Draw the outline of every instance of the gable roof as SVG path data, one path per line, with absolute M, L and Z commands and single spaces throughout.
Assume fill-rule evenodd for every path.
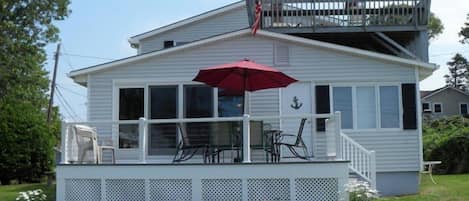
M 308 46 L 341 52 L 347 54 L 365 57 L 399 64 L 414 67 L 418 67 L 426 69 L 430 71 L 437 69 L 436 65 L 419 61 L 402 58 L 395 56 L 383 54 L 355 48 L 329 43 L 283 34 L 259 30 L 255 37 L 265 37 L 273 39 L 278 39 L 294 43 L 299 43 Z M 166 54 L 176 52 L 190 48 L 202 46 L 206 44 L 246 35 L 251 35 L 251 30 L 249 28 L 223 34 L 192 42 L 187 44 L 166 49 L 158 50 L 109 62 L 93 66 L 72 71 L 67 75 L 72 78 L 111 68 L 117 66 L 141 60 Z
M 424 91 L 428 93 L 422 94 L 422 91 L 421 94 L 422 95 L 421 99 L 425 99 L 440 93 L 441 92 L 446 91 L 444 90 L 450 89 L 454 90 L 467 96 L 469 96 L 469 94 L 468 93 L 461 90 L 452 86 L 445 86 L 429 92 L 428 91 Z
M 133 44 L 137 44 L 141 40 L 145 38 L 151 37 L 170 30 L 174 29 L 199 21 L 206 19 L 225 12 L 238 8 L 245 6 L 245 2 L 246 1 L 243 0 L 236 2 L 216 9 L 208 11 L 204 13 L 191 17 L 184 19 L 168 25 L 151 30 L 131 37 L 128 39 L 129 43 Z

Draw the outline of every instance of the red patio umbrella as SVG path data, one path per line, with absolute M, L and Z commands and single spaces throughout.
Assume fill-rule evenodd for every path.
M 244 60 L 232 63 L 224 64 L 206 68 L 200 70 L 196 77 L 192 80 L 195 81 L 202 82 L 210 86 L 225 89 L 234 92 L 242 93 L 248 91 L 250 92 L 265 89 L 285 87 L 292 83 L 297 81 L 297 80 L 283 73 L 278 70 L 268 66 L 259 64 L 256 63 L 245 58 Z

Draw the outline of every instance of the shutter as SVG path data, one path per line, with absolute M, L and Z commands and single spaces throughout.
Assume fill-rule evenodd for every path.
M 326 114 L 330 113 L 330 101 L 329 86 L 327 85 L 319 85 L 321 86 L 316 86 L 315 91 L 316 113 L 319 114 Z M 317 130 L 318 131 L 325 131 L 326 129 L 326 123 L 325 118 L 320 118 L 316 120 Z
M 413 84 L 402 84 L 402 93 L 403 115 L 403 128 L 407 130 L 412 129 L 417 129 L 417 110 L 416 89 L 416 84 L 411 83 Z
M 170 48 L 174 46 L 174 41 L 170 40 L 171 41 L 164 41 L 164 48 Z

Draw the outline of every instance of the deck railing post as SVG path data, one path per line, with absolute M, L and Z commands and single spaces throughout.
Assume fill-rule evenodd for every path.
M 61 126 L 61 149 L 60 147 L 61 153 L 61 159 L 60 163 L 63 164 L 67 164 L 68 159 L 67 154 L 67 149 L 68 133 L 68 125 L 67 121 L 62 121 Z
M 146 163 L 146 143 L 147 127 L 147 123 L 145 118 L 144 117 L 140 117 L 142 118 L 139 118 L 139 133 L 141 152 L 141 161 L 142 163 Z
M 338 159 L 342 159 L 342 154 L 340 141 L 341 133 L 341 113 L 340 111 L 336 111 L 334 117 L 336 127 L 335 130 L 335 139 L 336 157 Z
M 371 174 L 370 175 L 371 188 L 376 189 L 376 155 L 375 151 L 370 151 L 370 170 L 369 170 Z
M 250 163 L 251 161 L 250 156 L 251 158 L 250 149 L 250 115 L 248 114 L 244 114 L 243 117 L 243 163 Z

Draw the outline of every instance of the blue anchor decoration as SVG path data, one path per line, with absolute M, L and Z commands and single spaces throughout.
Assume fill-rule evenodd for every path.
M 302 107 L 303 103 L 299 102 L 299 100 L 297 96 L 294 96 L 293 99 L 293 104 L 290 105 L 293 109 L 298 110 Z

